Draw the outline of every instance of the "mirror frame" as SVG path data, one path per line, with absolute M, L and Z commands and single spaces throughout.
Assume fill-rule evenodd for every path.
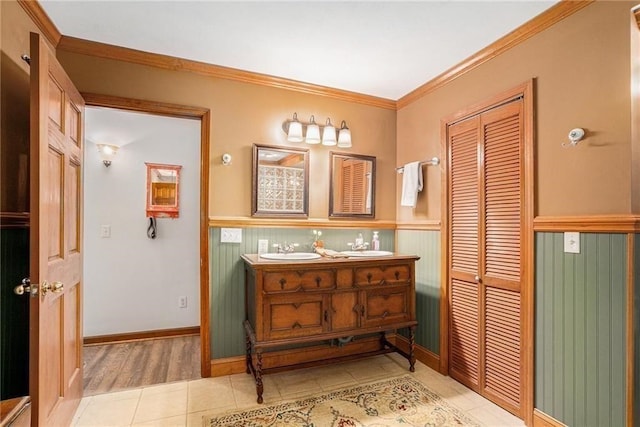
M 376 157 L 372 156 L 340 152 L 330 151 L 330 168 L 329 203 L 329 218 L 375 218 L 376 168 Z M 335 212 L 334 207 L 335 206 L 334 199 L 334 168 L 334 164 L 337 157 L 356 159 L 372 162 L 371 175 L 372 173 L 371 188 L 371 211 L 368 213 L 353 213 Z
M 308 218 L 309 210 L 309 149 L 292 147 L 274 146 L 258 144 L 253 144 L 253 151 L 252 186 L 252 217 L 275 217 L 298 218 Z M 303 158 L 304 169 L 303 173 L 304 177 L 303 212 L 285 212 L 273 210 L 258 210 L 258 182 L 259 150 L 265 150 L 290 153 L 295 154 L 301 154 Z
M 146 211 L 147 217 L 153 217 L 160 218 L 164 217 L 175 218 L 179 217 L 180 182 L 180 173 L 182 166 L 178 165 L 162 164 L 145 162 L 147 170 L 146 188 L 147 192 L 146 197 Z M 152 176 L 152 170 L 156 169 L 172 170 L 176 172 L 175 193 L 175 204 L 167 205 L 159 205 L 153 203 Z

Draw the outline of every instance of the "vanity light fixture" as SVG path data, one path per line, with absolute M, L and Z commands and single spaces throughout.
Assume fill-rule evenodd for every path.
M 343 120 L 341 123 L 341 128 L 340 128 L 338 137 L 337 146 L 340 148 L 350 148 L 352 147 L 351 140 L 351 134 L 349 129 L 347 126 L 345 121 Z
M 117 152 L 119 148 L 118 146 L 109 144 L 96 144 L 99 153 L 102 161 L 106 168 L 111 165 L 113 158 Z
M 326 146 L 334 146 L 337 144 L 335 127 L 331 123 L 330 118 L 327 118 L 326 124 L 323 130 L 322 144 Z
M 320 130 L 319 125 L 316 124 L 313 114 L 310 119 L 310 123 L 307 125 L 307 129 L 305 141 L 308 144 L 316 144 L 320 143 Z
M 351 137 L 351 133 L 344 120 L 342 120 L 340 129 L 337 129 L 331 122 L 330 118 L 327 118 L 325 125 L 318 125 L 313 114 L 308 122 L 301 122 L 298 120 L 297 113 L 294 113 L 292 119 L 288 119 L 283 122 L 282 127 L 283 131 L 287 134 L 287 141 L 292 142 L 305 142 L 313 145 L 321 143 L 326 146 L 337 146 L 340 148 L 352 148 Z

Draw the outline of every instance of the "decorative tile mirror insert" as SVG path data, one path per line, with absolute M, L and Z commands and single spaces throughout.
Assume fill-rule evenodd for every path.
M 252 216 L 291 217 L 308 217 L 308 149 L 276 147 L 254 144 L 253 149 L 253 169 Z
M 330 167 L 330 188 L 329 217 L 348 217 L 375 218 L 375 174 L 376 158 L 372 156 L 331 152 Z
M 148 217 L 164 217 L 177 218 L 179 215 L 179 191 L 180 171 L 182 166 L 178 165 L 174 165 L 150 163 L 145 162 L 147 169 L 147 195 L 146 212 Z

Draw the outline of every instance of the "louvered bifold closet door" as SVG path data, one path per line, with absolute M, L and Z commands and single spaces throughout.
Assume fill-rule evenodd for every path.
M 485 394 L 505 406 L 509 406 L 512 412 L 519 413 L 522 400 L 522 330 L 521 299 L 522 241 L 524 227 L 523 208 L 523 139 L 522 100 L 517 100 L 481 115 L 483 161 L 482 166 L 483 186 L 483 222 L 481 253 L 481 280 L 484 291 L 483 299 L 484 333 L 483 341 L 484 357 L 482 381 Z
M 456 124 L 448 128 L 448 134 L 451 164 L 450 209 L 449 215 L 450 221 L 450 302 L 450 376 L 478 391 L 480 372 L 480 353 L 479 305 L 480 291 L 475 278 L 479 273 L 479 225 L 480 221 L 479 210 L 479 159 L 478 154 L 480 121 L 477 117 Z

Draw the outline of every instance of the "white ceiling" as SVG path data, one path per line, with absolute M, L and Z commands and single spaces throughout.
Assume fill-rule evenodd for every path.
M 363 1 L 282 2 L 266 1 L 130 1 L 40 0 L 43 7 L 62 34 L 85 39 L 291 79 L 396 100 L 498 39 L 553 5 L 556 1 Z

